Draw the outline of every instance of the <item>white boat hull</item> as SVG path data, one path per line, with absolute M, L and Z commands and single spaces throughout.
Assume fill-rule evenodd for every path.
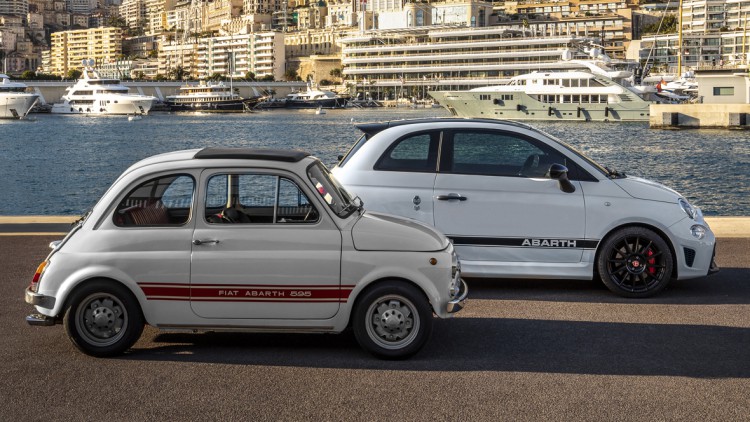
M 487 118 L 517 120 L 558 121 L 566 120 L 575 121 L 649 121 L 649 103 L 639 99 L 628 102 L 579 103 L 547 103 L 540 101 L 525 93 L 521 92 L 506 93 L 498 92 L 441 91 L 428 93 L 455 116 L 469 118 Z
M 156 97 L 124 96 L 119 96 L 115 98 L 96 99 L 90 102 L 71 101 L 65 100 L 64 102 L 53 104 L 52 108 L 50 112 L 56 114 L 80 114 L 103 115 L 121 115 L 148 114 L 156 100 Z
M 0 95 L 0 118 L 7 119 L 17 119 L 24 118 L 39 98 L 39 94 L 23 93 L 5 93 Z

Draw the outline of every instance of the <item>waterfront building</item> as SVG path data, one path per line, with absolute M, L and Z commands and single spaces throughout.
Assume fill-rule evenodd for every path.
M 343 71 L 346 81 L 355 92 L 381 99 L 394 96 L 423 97 L 426 90 L 461 90 L 507 82 L 511 77 L 537 70 L 558 69 L 564 66 L 575 68 L 574 64 L 560 64 L 562 59 L 580 58 L 579 51 L 597 40 L 570 35 L 547 37 L 534 36 L 530 32 L 516 31 L 498 27 L 472 28 L 423 28 L 353 33 L 340 39 Z
M 80 69 L 82 61 L 86 59 L 93 59 L 97 65 L 114 61 L 122 54 L 122 28 L 107 27 L 109 28 L 97 28 L 81 30 L 54 32 L 51 36 L 52 41 L 49 73 L 64 76 L 69 70 Z
M 174 74 L 179 67 L 184 72 L 186 77 L 193 79 L 205 79 L 215 74 L 238 77 L 244 77 L 247 72 L 253 72 L 259 78 L 271 76 L 276 80 L 283 79 L 285 70 L 284 59 L 284 34 L 279 32 L 267 31 L 245 34 L 215 37 L 199 38 L 197 42 L 188 44 L 177 42 L 163 44 L 159 58 L 159 74 L 166 75 Z

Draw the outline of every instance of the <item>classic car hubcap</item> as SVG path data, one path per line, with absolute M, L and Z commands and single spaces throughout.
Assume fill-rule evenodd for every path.
M 93 294 L 83 301 L 77 312 L 76 324 L 80 332 L 85 338 L 90 343 L 102 346 L 112 344 L 118 340 L 123 334 L 123 328 L 127 322 L 127 316 L 124 311 L 124 307 L 120 300 L 115 297 L 108 294 Z
M 387 348 L 401 348 L 412 342 L 418 331 L 419 325 L 419 317 L 415 310 L 414 305 L 406 299 L 402 297 L 393 295 L 381 298 L 370 306 L 368 313 L 371 317 L 371 322 L 367 327 L 368 333 L 373 340 L 381 346 Z

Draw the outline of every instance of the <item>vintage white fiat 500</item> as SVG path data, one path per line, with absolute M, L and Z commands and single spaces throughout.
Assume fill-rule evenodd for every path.
M 26 317 L 31 326 L 63 323 L 71 340 L 82 352 L 96 356 L 110 356 L 126 351 L 140 336 L 145 323 L 161 329 L 233 330 L 295 332 L 340 332 L 350 325 L 361 347 L 382 358 L 405 358 L 419 351 L 430 336 L 433 314 L 445 318 L 462 309 L 468 294 L 452 244 L 436 230 L 417 221 L 363 211 L 361 200 L 351 197 L 336 181 L 320 161 L 304 152 L 290 151 L 207 148 L 162 154 L 141 161 L 128 168 L 63 240 L 52 243 L 53 250 L 39 267 L 26 293 L 26 301 L 36 307 L 36 313 Z

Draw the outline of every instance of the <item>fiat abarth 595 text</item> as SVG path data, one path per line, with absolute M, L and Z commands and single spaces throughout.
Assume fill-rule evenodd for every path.
M 62 321 L 71 340 L 82 352 L 96 356 L 111 356 L 127 350 L 138 340 L 145 323 L 161 329 L 236 330 L 294 332 L 341 332 L 350 325 L 361 347 L 382 358 L 405 358 L 417 352 L 429 338 L 434 314 L 445 319 L 464 307 L 467 291 L 452 244 L 434 228 L 416 221 L 363 211 L 361 201 L 348 195 L 319 160 L 304 152 L 292 151 L 205 148 L 159 155 L 142 160 L 125 171 L 92 209 L 62 241 L 52 243 L 53 250 L 39 267 L 26 293 L 26 301 L 36 306 L 36 313 L 26 318 L 31 325 L 52 325 Z
M 672 278 L 685 279 L 703 276 L 716 269 L 713 259 L 715 239 L 701 212 L 675 191 L 660 184 L 607 169 L 560 141 L 527 125 L 498 120 L 449 118 L 394 121 L 357 125 L 365 133 L 332 171 L 348 191 L 360 196 L 371 209 L 414 218 L 433 225 L 451 238 L 461 261 L 463 276 L 470 277 L 592 279 L 596 273 L 611 291 L 626 297 L 646 297 L 661 291 Z

